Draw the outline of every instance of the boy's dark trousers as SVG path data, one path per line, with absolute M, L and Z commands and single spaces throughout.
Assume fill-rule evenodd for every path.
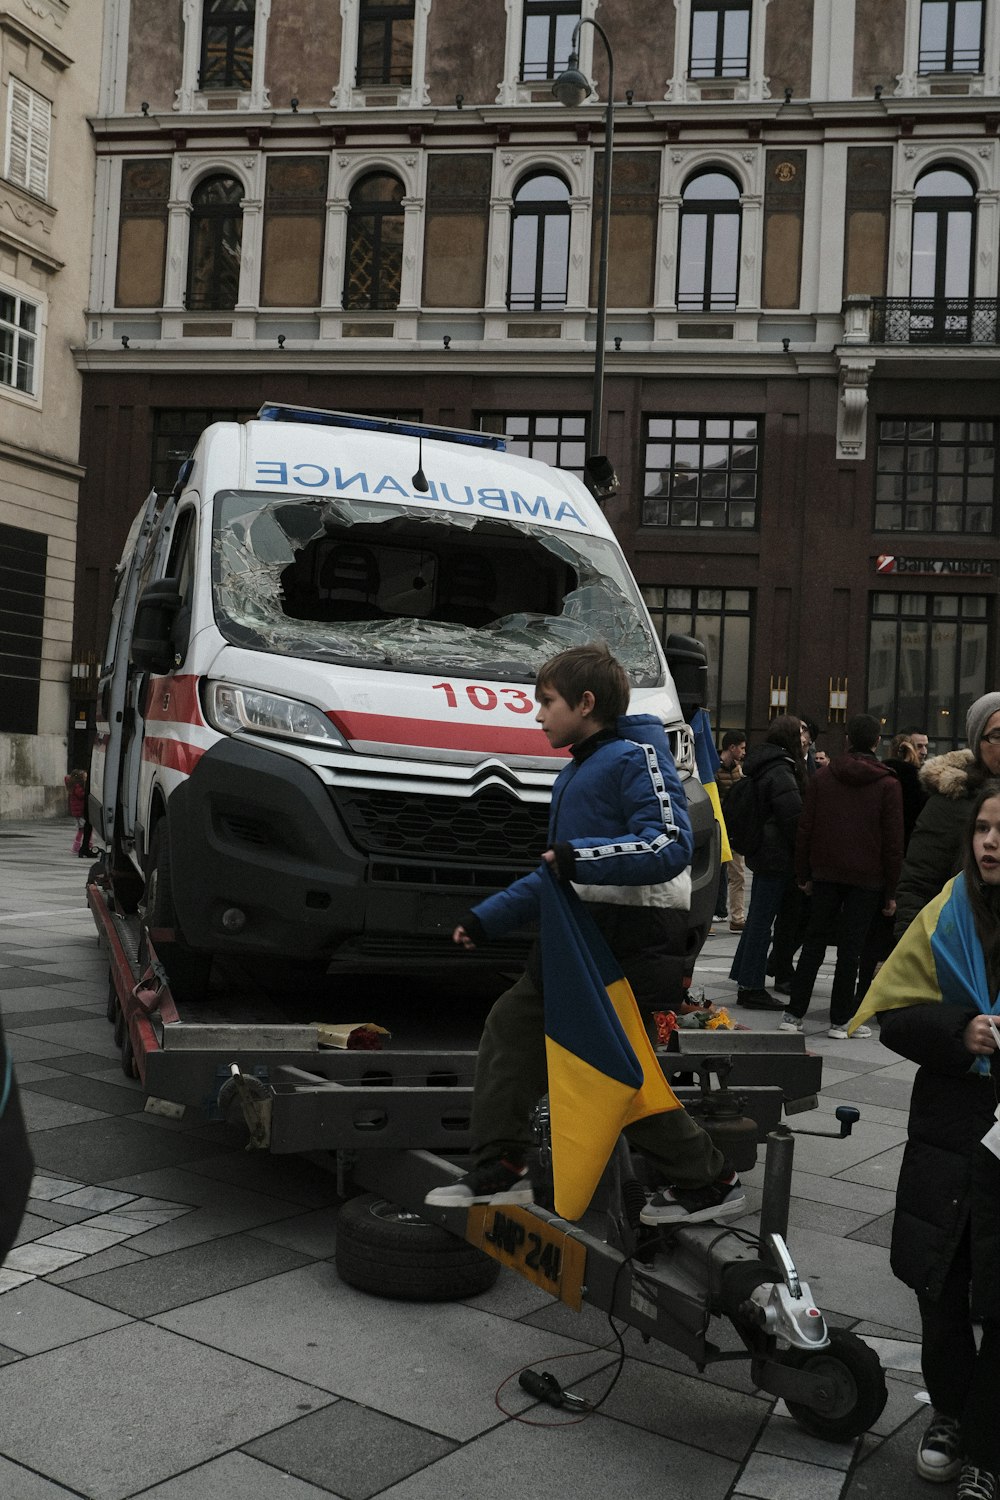
M 531 1120 L 535 1106 L 548 1087 L 545 1047 L 543 998 L 531 975 L 526 973 L 496 1001 L 486 1021 L 477 1059 L 471 1123 L 473 1150 L 477 1163 L 507 1155 L 519 1160 L 533 1144 Z M 653 1161 L 672 1185 L 694 1188 L 716 1180 L 723 1168 L 723 1155 L 683 1108 L 648 1117 L 626 1129 L 628 1142 Z

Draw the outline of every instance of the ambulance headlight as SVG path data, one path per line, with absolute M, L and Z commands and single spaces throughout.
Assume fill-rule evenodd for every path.
M 345 741 L 319 709 L 310 704 L 258 689 L 252 689 L 215 680 L 206 685 L 206 716 L 214 728 L 227 735 L 253 734 L 286 738 L 320 744 L 330 747 L 346 748 Z

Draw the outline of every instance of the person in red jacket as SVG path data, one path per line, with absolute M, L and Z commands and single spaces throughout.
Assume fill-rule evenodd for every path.
M 801 889 L 812 896 L 809 922 L 791 986 L 789 1006 L 778 1029 L 800 1032 L 831 930 L 837 933 L 837 957 L 831 998 L 829 1036 L 846 1040 L 847 1026 L 856 1008 L 855 991 L 861 947 L 872 919 L 879 910 L 891 915 L 895 908 L 894 895 L 901 868 L 903 849 L 903 811 L 900 781 L 873 754 L 881 738 L 879 721 L 869 714 L 855 715 L 847 724 L 848 751 L 810 779 L 797 832 L 795 860 L 796 879 Z M 858 1027 L 852 1035 L 870 1035 L 870 1029 Z

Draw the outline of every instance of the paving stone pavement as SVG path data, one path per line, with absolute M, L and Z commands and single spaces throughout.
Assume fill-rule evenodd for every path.
M 929 1410 L 921 1401 L 917 1306 L 889 1272 L 887 1244 L 912 1069 L 872 1041 L 836 1042 L 827 1037 L 830 968 L 824 966 L 806 1025 L 810 1047 L 823 1054 L 825 1088 L 809 1126 L 832 1126 L 837 1103 L 857 1104 L 863 1117 L 850 1141 L 799 1140 L 790 1216 L 791 1250 L 832 1325 L 854 1329 L 877 1349 L 887 1370 L 890 1401 L 872 1431 L 854 1444 L 825 1444 L 799 1429 L 782 1404 L 753 1391 L 742 1365 L 725 1363 L 701 1375 L 680 1355 L 626 1332 L 623 1373 L 600 1411 L 571 1426 L 562 1412 L 528 1406 L 513 1377 L 522 1366 L 570 1356 L 555 1368 L 593 1400 L 605 1392 L 615 1365 L 607 1320 L 590 1307 L 577 1315 L 507 1271 L 491 1291 L 460 1304 L 382 1302 L 341 1284 L 332 1264 L 338 1202 L 332 1177 L 308 1160 L 247 1156 L 241 1136 L 224 1125 L 145 1114 L 139 1084 L 124 1078 L 105 1014 L 107 971 L 83 897 L 84 864 L 70 855 L 73 824 L 0 823 L 0 1003 L 39 1168 L 19 1241 L 0 1274 L 0 1500 L 235 1500 L 253 1492 L 303 1500 L 456 1500 L 628 1493 L 705 1500 L 894 1500 L 934 1492 L 913 1474 L 913 1453 Z M 699 961 L 695 983 L 732 1008 L 736 995 L 727 973 L 737 938 L 718 922 Z M 762 1166 L 746 1176 L 750 1209 L 759 1204 Z M 731 1009 L 735 1020 L 762 1030 L 768 1017 Z

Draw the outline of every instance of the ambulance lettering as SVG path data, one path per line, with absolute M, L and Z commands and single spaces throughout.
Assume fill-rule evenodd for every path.
M 582 530 L 589 530 L 586 520 L 570 502 L 537 495 L 533 498 L 497 487 L 456 486 L 441 480 L 429 480 L 429 490 L 416 495 L 396 476 L 385 474 L 373 479 L 364 471 L 348 473 L 336 466 L 331 471 L 317 463 L 304 462 L 291 464 L 285 461 L 257 459 L 256 464 L 256 481 L 259 485 L 287 488 L 299 487 L 314 490 L 331 488 L 340 493 L 356 492 L 376 495 L 393 494 L 422 503 L 444 503 L 454 506 L 530 517 L 535 520 L 570 523 Z

